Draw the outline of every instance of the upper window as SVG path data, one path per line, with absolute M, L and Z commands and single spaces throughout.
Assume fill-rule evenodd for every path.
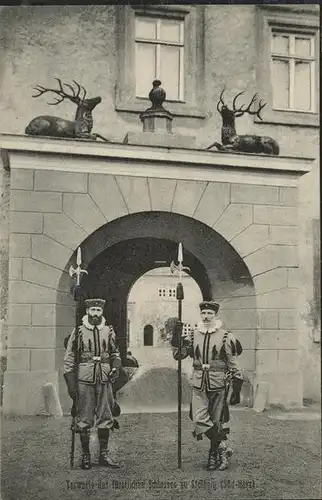
M 267 104 L 261 121 L 257 116 L 253 119 L 258 123 L 272 123 L 302 126 L 319 126 L 319 117 L 318 113 L 319 105 L 319 13 L 315 5 L 300 6 L 294 5 L 261 4 L 257 6 L 257 38 L 256 42 L 257 52 L 256 77 L 258 94 Z
M 118 71 L 116 90 L 116 110 L 122 112 L 141 113 L 151 105 L 148 97 L 154 80 L 159 79 L 166 92 L 166 98 L 165 107 L 175 116 L 189 117 L 205 119 L 204 102 L 204 6 L 194 5 L 163 5 L 117 5 L 118 19 L 117 23 Z
M 155 79 L 161 80 L 163 86 L 166 90 L 168 100 L 184 101 L 184 25 L 183 21 L 143 16 L 135 16 L 135 54 L 136 96 L 146 98 L 151 90 L 151 82 Z
M 273 108 L 279 110 L 286 110 L 306 112 L 315 112 L 315 40 L 314 36 L 297 33 L 289 33 L 283 30 L 272 28 L 271 35 L 271 67 L 273 98 Z

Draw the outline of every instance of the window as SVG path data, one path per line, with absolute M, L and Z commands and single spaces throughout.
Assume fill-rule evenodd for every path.
M 176 288 L 175 286 L 171 286 L 171 287 L 161 285 L 159 288 L 158 293 L 159 297 L 164 298 L 176 298 Z
M 159 79 L 166 90 L 168 100 L 179 100 L 183 101 L 184 95 L 184 25 L 183 21 L 153 17 L 139 16 L 135 16 L 135 52 L 136 96 L 146 98 L 151 90 L 151 84 L 154 79 Z
M 187 323 L 184 323 L 183 326 L 183 335 L 185 336 L 189 334 L 191 330 L 192 329 L 191 324 Z
M 204 119 L 206 115 L 204 108 L 204 54 L 204 6 L 194 5 L 163 5 L 117 5 L 117 41 L 118 71 L 115 96 L 115 107 L 117 112 L 132 113 L 141 113 L 151 105 L 148 96 L 154 79 L 160 79 L 167 94 L 165 106 L 174 116 L 199 118 Z
M 291 33 L 272 28 L 271 37 L 271 67 L 273 98 L 273 108 L 276 109 L 309 112 L 315 112 L 315 41 L 314 36 L 310 35 Z
M 187 336 L 190 332 L 196 328 L 197 328 L 197 324 L 193 325 L 192 325 L 189 323 L 183 323 L 183 336 Z
M 144 346 L 153 346 L 153 326 L 149 324 L 144 327 Z
M 277 5 L 262 4 L 256 6 L 257 11 L 256 26 L 257 30 L 256 35 L 257 58 L 256 69 L 256 90 L 262 99 L 267 102 L 262 120 L 255 116 L 256 123 L 273 123 L 290 125 L 319 127 L 319 30 L 319 10 L 316 5 Z

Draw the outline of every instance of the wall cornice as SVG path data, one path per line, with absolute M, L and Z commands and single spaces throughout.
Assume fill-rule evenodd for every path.
M 314 159 L 301 157 L 256 155 L 252 154 L 212 152 L 203 150 L 190 150 L 172 148 L 145 146 L 128 145 L 120 143 L 106 143 L 91 141 L 32 137 L 21 135 L 0 134 L 0 148 L 9 154 L 10 168 L 53 170 L 94 173 L 172 178 L 229 182 L 236 182 L 236 177 L 247 176 L 244 182 L 256 184 L 276 184 L 275 179 L 280 183 L 281 178 L 291 181 L 310 171 Z

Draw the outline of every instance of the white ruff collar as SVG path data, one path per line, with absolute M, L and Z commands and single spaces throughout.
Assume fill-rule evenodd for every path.
M 214 324 L 208 328 L 207 329 L 203 322 L 199 322 L 197 327 L 200 332 L 203 333 L 210 332 L 208 333 L 213 333 L 218 330 L 220 329 L 223 324 L 221 320 L 220 319 L 216 319 L 214 322 Z
M 97 329 L 100 330 L 105 326 L 106 321 L 104 317 L 102 317 L 102 320 L 100 324 L 98 325 L 93 325 L 89 323 L 88 319 L 88 315 L 84 315 L 82 319 L 82 323 L 86 328 L 90 330 L 94 330 L 94 326 L 97 326 Z

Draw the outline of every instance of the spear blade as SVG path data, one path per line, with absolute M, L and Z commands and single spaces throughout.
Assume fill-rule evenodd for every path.
M 182 244 L 180 241 L 178 248 L 178 260 L 179 264 L 182 264 L 183 262 L 183 249 Z
M 180 241 L 178 248 L 178 266 L 179 276 L 179 280 L 181 283 L 182 276 L 183 258 L 183 249 L 182 244 Z
M 81 267 L 80 266 L 82 262 L 81 253 L 81 247 L 78 247 L 77 254 L 76 262 L 77 266 Z

